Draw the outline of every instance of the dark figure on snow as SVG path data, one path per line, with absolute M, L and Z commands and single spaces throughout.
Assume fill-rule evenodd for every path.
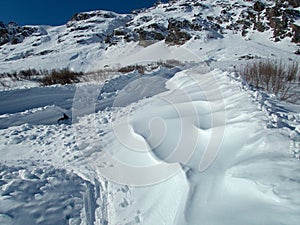
M 69 119 L 69 116 L 64 113 L 63 112 L 63 117 L 59 119 L 58 119 L 57 123 L 61 123 L 59 122 L 67 120 Z

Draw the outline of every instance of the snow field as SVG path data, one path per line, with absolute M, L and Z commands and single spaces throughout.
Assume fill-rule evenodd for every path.
M 1 104 L 3 126 L 0 132 L 1 164 L 3 168 L 1 178 L 1 203 L 12 207 L 4 208 L 0 218 L 7 224 L 22 224 L 20 219 L 25 211 L 14 208 L 19 205 L 27 207 L 26 199 L 31 199 L 32 208 L 28 207 L 28 221 L 33 224 L 50 224 L 54 221 L 63 224 L 150 224 L 233 224 L 297 224 L 299 220 L 299 162 L 290 156 L 290 138 L 293 134 L 294 145 L 298 143 L 298 130 L 297 113 L 279 114 L 287 119 L 279 126 L 267 126 L 269 120 L 273 123 L 280 121 L 273 116 L 265 113 L 275 110 L 277 106 L 264 100 L 261 111 L 257 110 L 259 103 L 255 100 L 256 92 L 251 96 L 257 103 L 250 101 L 251 92 L 241 89 L 240 84 L 228 76 L 227 72 L 212 70 L 202 64 L 176 73 L 170 80 L 171 73 L 165 77 L 140 77 L 134 74 L 110 80 L 102 86 L 92 85 L 71 85 L 8 91 L 3 93 Z M 62 116 L 62 111 L 72 115 L 72 123 L 57 124 L 57 119 Z M 41 175 L 37 175 L 34 168 L 41 168 Z M 37 101 L 30 102 L 31 95 L 36 97 Z M 20 168 L 15 168 L 16 161 L 20 163 Z M 66 211 L 59 208 L 64 204 Z M 32 166 L 24 163 L 32 161 Z M 45 206 L 37 208 L 37 203 Z M 48 185 L 52 192 L 43 186 Z M 67 203 L 73 199 L 76 203 Z M 147 89 L 140 89 L 146 85 Z M 54 89 L 56 94 L 52 96 Z
M 98 78 L 89 77 L 91 82 L 73 85 L 41 87 L 35 82 L 21 80 L 16 82 L 9 78 L 0 78 L 0 224 L 9 225 L 39 224 L 100 225 L 239 225 L 298 225 L 300 220 L 300 166 L 300 110 L 299 105 L 280 101 L 265 93 L 248 86 L 235 72 L 248 62 L 245 56 L 256 59 L 281 59 L 285 61 L 300 61 L 294 53 L 299 47 L 286 38 L 278 42 L 270 41 L 273 31 L 259 32 L 251 31 L 243 38 L 240 33 L 225 29 L 221 35 L 209 27 L 200 16 L 220 15 L 224 8 L 209 1 L 202 1 L 202 7 L 186 7 L 181 0 L 172 4 L 177 10 L 166 10 L 167 3 L 141 12 L 136 15 L 123 15 L 97 10 L 98 15 L 82 21 L 70 22 L 64 26 L 54 27 L 40 26 L 43 35 L 35 34 L 25 39 L 22 44 L 0 46 L 0 72 L 12 72 L 30 68 L 51 70 L 66 67 L 75 71 L 91 72 L 105 69 L 117 69 L 123 66 L 168 60 L 179 60 L 187 65 L 183 68 L 167 69 L 163 68 L 141 75 L 137 72 L 126 74 L 114 73 L 104 82 Z M 128 42 L 122 37 L 112 45 L 104 43 L 105 38 L 116 28 L 129 26 L 129 30 L 152 25 L 167 24 L 170 18 L 185 19 L 189 21 L 196 18 L 205 29 L 199 32 L 189 31 L 193 37 L 182 46 L 171 46 L 161 40 L 144 48 L 135 41 Z M 244 7 L 240 6 L 232 15 L 235 21 Z M 64 112 L 69 116 L 69 120 L 58 123 Z M 237 5 L 249 5 L 253 3 L 238 0 Z M 133 17 L 131 24 L 125 24 Z

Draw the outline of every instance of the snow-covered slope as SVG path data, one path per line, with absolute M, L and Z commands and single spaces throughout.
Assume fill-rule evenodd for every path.
M 199 2 L 191 0 L 187 1 L 174 1 L 163 4 L 159 4 L 151 8 L 123 15 L 105 11 L 98 11 L 76 14 L 66 25 L 57 27 L 42 26 L 34 27 L 27 26 L 23 28 L 11 23 L 7 28 L 2 24 L 0 28 L 3 38 L 8 42 L 0 46 L 0 72 L 6 72 L 17 71 L 28 68 L 42 69 L 67 68 L 83 71 L 93 71 L 104 68 L 104 66 L 115 66 L 136 63 L 147 60 L 171 59 L 175 58 L 184 61 L 198 60 L 212 60 L 206 56 L 207 52 L 215 53 L 221 50 L 216 44 L 211 45 L 211 41 L 221 43 L 228 40 L 241 39 L 237 45 L 233 42 L 225 47 L 230 49 L 234 46 L 247 46 L 249 41 L 257 44 L 257 48 L 262 47 L 262 51 L 259 52 L 258 57 L 274 57 L 291 58 L 296 57 L 293 53 L 297 51 L 297 44 L 299 36 L 299 29 L 297 23 L 300 17 L 297 3 L 284 4 L 267 1 L 260 7 L 256 6 L 255 2 L 242 0 L 236 1 L 216 1 L 208 0 Z M 198 57 L 187 56 L 175 50 L 179 46 L 186 48 Z M 250 48 L 245 49 L 234 53 L 235 58 L 252 53 Z M 264 52 L 264 46 L 271 46 L 275 49 L 284 50 L 279 52 L 273 51 Z M 158 47 L 164 49 L 163 54 L 156 54 Z M 223 60 L 225 59 L 215 56 L 214 60 Z M 157 46 L 151 46 L 157 42 Z M 14 42 L 14 38 L 18 40 Z
M 300 108 L 299 104 L 280 101 L 273 96 L 249 86 L 235 71 L 249 60 L 267 58 L 299 62 L 299 56 L 293 53 L 298 49 L 292 25 L 299 19 L 297 1 L 291 1 L 278 5 L 271 1 L 263 1 L 262 5 L 251 1 L 205 1 L 172 1 L 126 15 L 103 11 L 98 11 L 76 14 L 65 26 L 55 27 L 46 26 L 21 28 L 14 24 L 0 26 L 9 33 L 0 48 L 0 73 L 23 70 L 28 68 L 47 69 L 69 68 L 86 72 L 101 70 L 105 74 L 91 73 L 94 78 L 85 83 L 40 87 L 36 80 L 14 82 L 8 77 L 0 77 L 0 84 L 9 84 L 0 93 L 0 224 L 9 225 L 39 224 L 104 225 L 196 225 L 200 224 L 215 225 L 247 224 L 252 225 L 298 225 L 300 220 Z M 138 71 L 119 73 L 118 67 L 135 64 L 149 65 L 160 60 L 174 65 L 155 67 L 142 74 Z M 286 13 L 289 26 L 283 27 L 281 35 L 277 36 L 278 27 L 272 25 L 276 18 L 283 23 L 282 13 Z M 274 8 L 281 14 L 275 17 Z M 295 99 L 300 99 L 297 91 Z M 110 71 L 107 76 L 104 69 Z M 29 32 L 22 36 L 24 30 Z
M 66 25 L 57 27 L 42 26 L 38 28 L 43 31 L 25 38 L 23 42 L 15 45 L 8 44 L 1 46 L 1 71 L 5 71 L 18 70 L 26 68 L 46 69 L 59 68 L 65 68 L 69 67 L 78 70 L 83 70 L 88 68 L 91 59 L 96 60 L 102 54 L 104 41 L 106 35 L 112 32 L 117 27 L 125 25 L 125 24 L 131 16 L 123 15 L 119 15 L 111 12 L 99 11 L 88 13 L 85 15 L 91 15 L 91 18 L 81 21 L 76 21 L 76 17 Z

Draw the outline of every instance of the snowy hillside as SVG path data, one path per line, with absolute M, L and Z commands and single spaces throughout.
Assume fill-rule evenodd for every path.
M 299 36 L 299 1 L 261 1 L 179 1 L 157 4 L 151 8 L 135 11 L 127 15 L 104 11 L 85 12 L 74 15 L 67 24 L 59 27 L 41 26 L 30 26 L 20 27 L 13 23 L 6 25 L 0 23 L 0 170 L 0 225 L 44 225 L 48 224 L 71 225 L 231 225 L 235 224 L 252 225 L 298 225 L 300 220 L 300 96 L 299 83 L 294 82 L 293 102 L 282 101 L 277 97 L 246 82 L 238 72 L 245 64 L 262 59 L 277 59 L 285 63 L 292 62 L 299 63 Z M 35 74 L 31 77 L 15 80 L 11 73 L 29 69 L 40 71 L 62 68 L 85 72 L 76 84 L 41 86 L 38 80 L 42 74 Z
M 291 58 L 296 57 L 293 53 L 298 50 L 297 43 L 299 43 L 299 2 L 293 1 L 287 4 L 276 4 L 272 1 L 264 1 L 260 7 L 253 1 L 196 1 L 191 0 L 187 1 L 173 1 L 143 10 L 134 12 L 128 15 L 122 15 L 105 11 L 95 11 L 74 15 L 66 25 L 57 27 L 41 26 L 32 26 L 20 27 L 13 23 L 0 26 L 1 33 L 0 40 L 0 71 L 18 71 L 25 68 L 46 69 L 70 68 L 79 71 L 94 71 L 98 69 L 103 69 L 105 65 L 113 66 L 136 63 L 147 60 L 154 60 L 175 58 L 183 61 L 226 60 L 220 53 L 218 57 L 213 53 L 228 51 L 229 46 L 236 48 L 245 48 L 233 53 L 230 58 L 237 59 L 241 56 L 254 53 L 252 47 L 244 47 L 250 45 L 262 50 L 255 54 L 259 57 L 274 57 Z M 186 55 L 176 51 L 178 46 L 188 49 L 192 55 Z M 164 50 L 161 55 L 156 54 L 157 47 Z M 219 45 L 227 41 L 226 46 Z M 228 40 L 236 40 L 228 44 Z M 281 50 L 279 54 L 275 49 Z

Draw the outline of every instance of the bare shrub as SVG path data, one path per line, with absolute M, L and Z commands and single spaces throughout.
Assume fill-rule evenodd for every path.
M 18 72 L 20 73 L 18 73 L 21 78 L 24 79 L 31 79 L 33 76 L 40 75 L 40 71 L 38 71 L 35 69 L 28 69 L 26 70 L 22 70 Z
M 183 66 L 183 63 L 178 60 L 174 59 L 169 59 L 167 60 L 163 62 L 162 61 L 162 66 L 164 66 L 168 68 L 172 68 L 176 67 Z
M 75 72 L 71 71 L 68 69 L 63 69 L 59 70 L 53 70 L 47 75 L 39 80 L 40 83 L 45 86 L 48 85 L 59 84 L 63 84 L 61 85 L 67 84 L 78 83 L 79 81 L 79 76 L 83 75 L 83 73 L 81 72 Z M 46 73 L 48 73 L 47 71 Z
M 184 63 L 174 59 L 170 59 L 165 61 L 161 60 L 154 62 L 143 63 L 139 64 L 135 64 L 122 67 L 107 68 L 108 66 L 104 69 L 86 73 L 69 71 L 69 69 L 40 70 L 34 69 L 29 69 L 18 71 L 0 73 L 0 79 L 5 78 L 9 78 L 14 81 L 27 80 L 38 81 L 42 86 L 57 84 L 69 84 L 81 82 L 100 81 L 104 81 L 110 78 L 119 73 L 123 73 L 124 74 L 136 71 L 142 74 L 156 70 L 160 67 L 164 67 L 168 69 L 184 65 Z
M 299 66 L 298 62 L 285 63 L 281 60 L 275 61 L 277 60 L 258 60 L 260 61 L 255 61 L 246 65 L 241 71 L 242 77 L 246 80 L 248 84 L 260 89 L 264 90 L 268 92 L 277 96 L 281 100 L 287 100 L 293 98 L 295 94 L 292 90 L 295 86 L 299 85 Z
M 10 72 L 2 73 L 0 74 L 0 78 L 4 78 L 7 77 L 11 78 L 13 80 L 20 80 L 24 79 L 28 80 L 32 79 L 33 76 L 41 75 L 41 71 L 39 71 L 35 69 L 25 69 L 27 70 L 22 70 L 18 72 Z
M 92 72 L 85 73 L 84 75 L 80 77 L 80 79 L 82 82 L 86 82 L 95 81 L 102 82 L 112 77 L 118 72 L 117 69 L 105 68 L 106 69 L 102 69 Z
M 128 65 L 130 66 L 123 67 L 117 70 L 119 71 L 117 72 L 126 73 L 132 72 L 136 70 L 137 71 L 141 74 L 144 74 L 145 72 L 145 66 L 143 65 Z
M 164 67 L 170 69 L 178 66 L 182 66 L 183 64 L 183 63 L 175 59 L 171 59 L 164 61 L 162 60 L 145 64 L 138 64 L 125 66 L 118 69 L 118 72 L 125 73 L 134 72 L 132 71 L 137 71 L 141 74 L 145 74 L 145 72 L 149 72 L 154 70 L 158 68 L 159 67 Z

